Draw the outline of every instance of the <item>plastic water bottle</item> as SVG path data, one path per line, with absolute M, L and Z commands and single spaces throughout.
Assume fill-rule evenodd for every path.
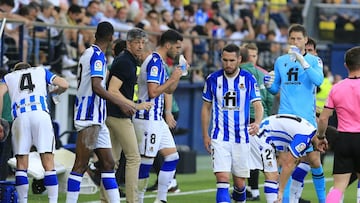
M 59 103 L 60 103 L 60 95 L 52 92 L 56 89 L 57 89 L 57 86 L 55 85 L 49 85 L 48 89 L 53 102 L 54 102 L 55 105 Z
M 182 71 L 182 76 L 186 76 L 188 73 L 187 66 L 187 62 L 184 56 L 181 54 L 179 57 L 179 66 L 181 67 Z
M 296 55 L 293 53 L 299 53 L 300 55 L 300 49 L 297 47 L 293 45 L 290 45 L 288 53 L 290 54 L 290 60 L 292 61 L 296 61 Z

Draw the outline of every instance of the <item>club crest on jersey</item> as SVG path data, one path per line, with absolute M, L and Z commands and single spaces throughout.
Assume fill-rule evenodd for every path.
M 154 77 L 158 76 L 158 67 L 156 66 L 152 66 L 150 70 L 150 76 L 154 76 Z
M 103 66 L 103 64 L 101 60 L 96 60 L 94 64 L 94 70 L 97 71 L 101 71 Z
M 241 91 L 247 90 L 246 89 L 246 88 L 244 84 L 242 83 L 240 83 L 239 86 L 238 86 Z
M 306 148 L 306 144 L 305 143 L 301 143 L 299 144 L 295 147 L 296 151 L 300 153 L 301 152 L 305 150 Z

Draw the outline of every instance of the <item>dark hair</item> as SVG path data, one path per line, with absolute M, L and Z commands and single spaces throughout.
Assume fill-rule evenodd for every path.
M 298 24 L 294 24 L 292 25 L 291 25 L 288 31 L 288 33 L 289 37 L 291 33 L 294 32 L 301 32 L 305 38 L 306 36 L 307 38 L 307 33 L 305 27 L 302 25 Z
M 358 70 L 360 69 L 360 46 L 356 46 L 346 51 L 345 56 L 345 60 L 344 58 L 347 68 L 348 66 L 349 71 Z
M 177 43 L 177 41 L 183 41 L 183 37 L 178 31 L 171 29 L 170 29 L 166 31 L 160 36 L 160 42 L 159 40 L 160 46 L 164 46 L 168 42 L 172 44 Z
M 75 4 L 72 4 L 68 9 L 67 13 L 69 14 L 70 13 L 74 13 L 75 14 L 83 12 L 82 11 L 80 6 Z
M 313 45 L 315 51 L 316 49 L 316 41 L 313 39 L 309 37 L 308 36 L 308 40 L 306 44 L 307 45 Z
M 11 7 L 14 8 L 15 6 L 14 0 L 0 0 L 0 5 L 6 5 Z
M 113 49 L 114 51 L 115 56 L 119 55 L 126 47 L 126 41 L 121 39 L 118 39 L 114 41 L 114 45 L 115 44 Z
M 231 52 L 229 53 L 234 52 L 235 52 L 237 56 L 240 56 L 240 48 L 235 44 L 230 44 L 226 45 L 223 49 L 222 52 L 226 51 L 227 52 Z
M 248 49 L 244 47 L 240 47 L 240 51 L 241 61 L 244 62 L 248 62 L 249 60 L 249 53 Z
M 188 11 L 191 17 L 192 16 L 193 16 L 195 12 L 193 6 L 189 5 L 185 5 L 187 6 L 184 6 L 184 11 Z
M 98 23 L 95 35 L 96 40 L 101 41 L 107 41 L 110 36 L 111 38 L 114 33 L 114 29 L 111 23 L 107 22 L 108 21 L 103 21 L 103 22 Z
M 0 68 L 0 78 L 4 78 L 4 77 L 8 72 L 6 69 L 2 68 Z

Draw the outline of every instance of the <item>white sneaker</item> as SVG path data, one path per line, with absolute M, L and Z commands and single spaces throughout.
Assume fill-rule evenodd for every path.
M 77 65 L 78 63 L 72 59 L 70 58 L 66 55 L 64 55 L 62 59 L 62 65 L 64 68 L 73 67 Z
M 67 78 L 68 79 L 76 79 L 76 75 L 74 74 L 69 70 L 63 70 L 62 73 L 63 77 Z

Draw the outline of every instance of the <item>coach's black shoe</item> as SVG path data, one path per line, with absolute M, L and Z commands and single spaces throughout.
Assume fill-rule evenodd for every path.
M 311 203 L 311 201 L 310 200 L 306 200 L 302 198 L 300 198 L 299 201 L 299 203 Z
M 260 196 L 255 196 L 257 197 L 247 197 L 246 200 L 249 201 L 260 201 Z

